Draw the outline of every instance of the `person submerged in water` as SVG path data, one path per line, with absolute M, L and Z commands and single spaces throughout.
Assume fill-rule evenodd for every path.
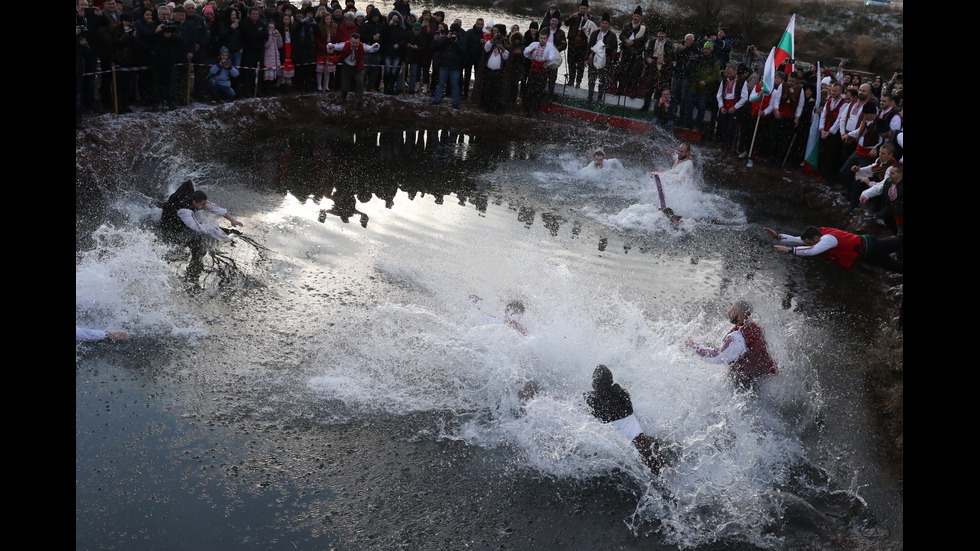
M 525 308 L 522 302 L 517 300 L 509 301 L 506 306 L 503 319 L 491 315 L 486 313 L 480 308 L 478 303 L 483 299 L 477 295 L 473 294 L 469 296 L 470 303 L 470 307 L 479 313 L 481 321 L 486 324 L 504 324 L 510 326 L 522 335 L 526 337 L 528 333 L 526 329 L 519 321 L 524 314 Z
M 82 341 L 86 342 L 106 340 L 113 341 L 118 341 L 129 340 L 130 336 L 127 332 L 121 331 L 109 331 L 84 328 L 76 326 L 76 342 Z
M 600 170 L 606 170 L 623 169 L 623 164 L 617 159 L 605 159 L 603 151 L 600 150 L 595 152 L 593 159 L 594 160 L 580 170 L 580 172 L 590 172 Z
M 585 393 L 586 402 L 591 411 L 592 415 L 604 423 L 612 423 L 623 436 L 630 440 L 652 472 L 659 473 L 666 464 L 665 451 L 658 440 L 643 433 L 642 429 L 634 413 L 632 402 L 629 393 L 618 384 L 613 382 L 613 376 L 609 368 L 600 364 L 595 368 L 592 378 L 593 391 Z

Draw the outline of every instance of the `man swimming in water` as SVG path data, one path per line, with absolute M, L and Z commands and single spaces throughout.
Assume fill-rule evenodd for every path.
M 614 383 L 611 371 L 604 365 L 599 365 L 595 368 L 592 378 L 593 391 L 585 393 L 585 398 L 593 416 L 605 423 L 612 423 L 624 437 L 630 440 L 641 455 L 652 472 L 659 473 L 666 463 L 661 444 L 654 438 L 643 433 L 639 423 L 635 416 L 629 393 L 619 385 Z
M 107 340 L 114 341 L 129 340 L 130 336 L 128 333 L 121 331 L 110 331 L 89 329 L 76 326 L 76 341 L 96 341 Z
M 691 155 L 691 148 L 690 144 L 686 142 L 681 142 L 677 148 L 676 153 L 672 153 L 665 148 L 662 150 L 664 154 L 670 156 L 674 162 L 672 168 L 666 171 L 654 171 L 650 173 L 651 178 L 658 176 L 666 178 L 673 182 L 679 182 L 687 180 L 693 177 L 693 163 Z
M 477 295 L 473 294 L 469 298 L 472 308 L 479 312 L 481 321 L 487 324 L 505 324 L 511 327 L 526 337 L 528 333 L 526 329 L 519 321 L 523 315 L 525 310 L 523 303 L 517 300 L 512 300 L 506 304 L 503 320 L 482 311 L 478 304 L 483 299 Z
M 243 224 L 229 214 L 227 210 L 209 201 L 207 196 L 202 190 L 194 190 L 192 181 L 188 180 L 181 185 L 168 199 L 164 205 L 160 223 L 161 228 L 168 238 L 189 247 L 191 251 L 191 260 L 187 272 L 187 279 L 196 279 L 203 269 L 203 258 L 207 250 L 206 239 L 207 235 L 205 230 L 194 216 L 196 211 L 207 210 L 225 218 L 231 222 L 232 226 L 242 226 Z
M 728 318 L 735 325 L 724 338 L 721 347 L 710 348 L 700 344 L 689 338 L 686 344 L 691 348 L 707 363 L 726 363 L 730 368 L 730 374 L 735 382 L 746 387 L 759 378 L 777 373 L 777 365 L 768 352 L 766 339 L 760 327 L 748 319 L 752 312 L 752 308 L 748 301 L 741 299 L 734 303 L 728 312 Z
M 603 151 L 599 150 L 594 153 L 593 161 L 581 169 L 580 172 L 608 169 L 622 169 L 623 167 L 622 163 L 616 159 L 605 159 Z

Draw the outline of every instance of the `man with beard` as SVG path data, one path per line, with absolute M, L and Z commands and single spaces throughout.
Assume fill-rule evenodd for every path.
M 863 112 L 865 104 L 871 101 L 871 87 L 869 83 L 859 86 L 856 98 L 850 101 L 846 107 L 842 109 L 839 129 L 843 143 L 841 159 L 847 159 L 854 153 L 857 148 L 857 140 L 862 128 Z
M 666 171 L 655 171 L 650 173 L 651 179 L 655 176 L 660 176 L 669 179 L 674 182 L 678 182 L 690 179 L 693 175 L 693 162 L 691 156 L 691 148 L 690 144 L 686 142 L 681 142 L 677 148 L 676 153 L 672 153 L 665 148 L 661 151 L 665 154 L 673 158 L 673 164 L 672 168 Z
M 721 346 L 712 349 L 700 344 L 689 338 L 685 344 L 694 350 L 705 362 L 717 364 L 728 364 L 733 382 L 746 388 L 759 378 L 777 374 L 777 365 L 768 352 L 766 340 L 763 332 L 759 326 L 749 319 L 753 309 L 748 301 L 741 299 L 733 304 L 727 314 L 734 326 L 723 339 Z

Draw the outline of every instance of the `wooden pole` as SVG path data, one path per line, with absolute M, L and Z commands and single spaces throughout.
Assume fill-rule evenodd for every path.
M 113 99 L 114 111 L 115 114 L 119 115 L 118 100 L 118 95 L 119 95 L 117 87 L 116 70 L 116 65 L 113 63 L 111 66 Z
M 793 144 L 795 143 L 796 133 L 797 132 L 794 132 L 790 144 L 788 148 L 782 164 L 782 168 L 785 168 L 786 163 L 789 155 L 792 150 Z
M 754 145 L 756 138 L 758 129 L 761 119 L 762 112 L 761 105 L 761 98 L 760 100 L 760 108 L 757 113 L 757 119 L 753 133 L 752 139 L 750 145 L 748 152 L 748 160 L 747 164 L 752 163 L 752 156 L 754 149 Z
M 191 100 L 191 94 L 193 83 L 192 84 L 193 70 L 193 65 L 188 59 L 187 66 L 187 81 L 186 100 L 186 104 L 190 106 Z

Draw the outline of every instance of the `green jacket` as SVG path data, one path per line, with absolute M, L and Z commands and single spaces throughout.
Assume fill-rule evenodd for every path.
M 700 94 L 712 94 L 716 92 L 721 80 L 721 70 L 720 65 L 717 59 L 714 55 L 710 54 L 707 56 L 701 55 L 697 60 L 698 66 L 691 79 L 690 87 L 692 92 Z M 703 86 L 699 83 L 702 81 L 706 82 Z

